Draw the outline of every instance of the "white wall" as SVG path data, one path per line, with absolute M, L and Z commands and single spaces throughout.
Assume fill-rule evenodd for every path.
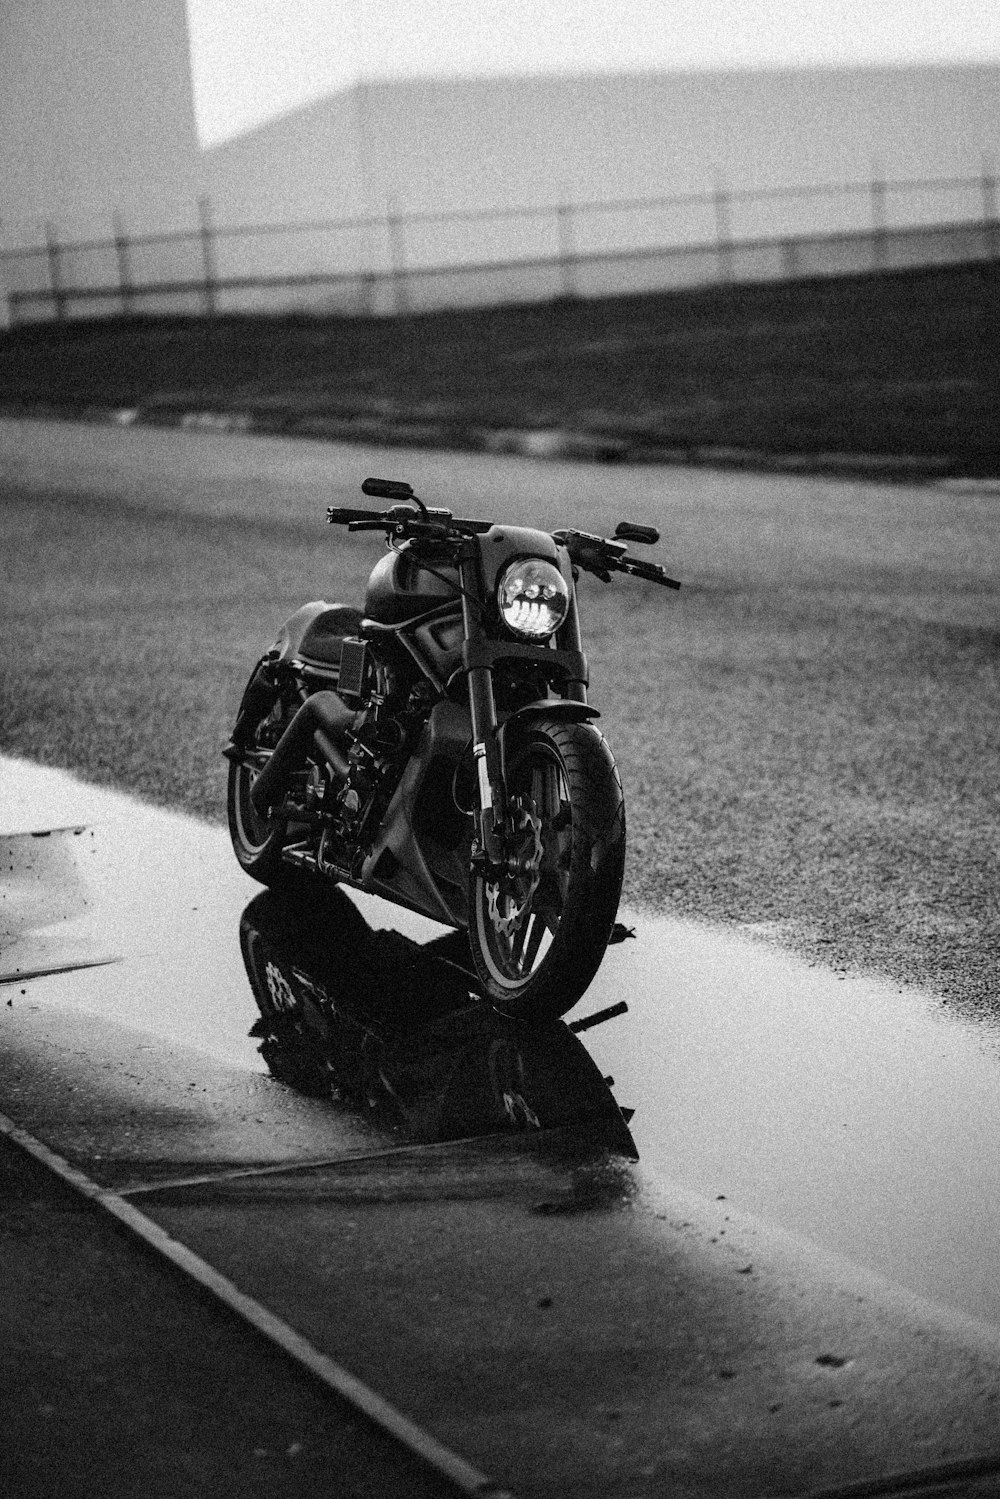
M 54 269 L 45 255 L 0 258 L 0 319 L 7 290 L 17 317 L 114 312 L 128 304 L 128 284 L 173 283 L 147 310 L 319 307 L 374 311 L 645 285 L 670 285 L 728 273 L 710 253 L 623 263 L 623 253 L 714 244 L 719 226 L 714 189 L 733 194 L 724 211 L 734 241 L 861 233 L 873 227 L 871 196 L 743 201 L 738 193 L 900 177 L 977 177 L 986 161 L 1000 165 L 1000 67 L 978 66 L 443 79 L 360 84 L 202 153 L 197 150 L 184 0 L 0 0 L 0 249 L 43 243 L 47 222 L 61 239 L 110 239 L 116 221 L 128 234 L 192 230 L 189 240 L 129 249 L 125 271 L 115 246 L 63 255 Z M 887 225 L 969 222 L 983 214 L 983 194 L 975 181 L 961 192 L 889 194 L 884 206 Z M 208 196 L 216 228 L 271 224 L 282 233 L 218 234 L 214 246 L 215 276 L 224 283 L 217 300 L 200 290 L 207 257 L 196 232 L 198 196 Z M 586 212 L 581 203 L 705 194 L 702 202 L 623 212 Z M 552 262 L 533 270 L 419 276 L 426 269 L 519 261 Z M 375 221 L 340 228 L 288 233 L 287 225 L 330 220 Z M 786 274 L 793 259 L 778 247 L 765 274 Z M 573 253 L 606 258 L 565 274 Z M 447 218 L 480 212 L 507 218 Z
M 189 228 L 197 222 L 198 156 L 184 0 L 0 0 L 0 249 L 39 243 L 49 221 L 64 240 L 112 235 L 114 214 L 131 233 Z
M 991 66 L 426 79 L 357 85 L 203 153 L 203 186 L 219 227 L 344 219 L 376 220 L 368 225 L 265 236 L 219 235 L 216 258 L 222 279 L 288 273 L 302 278 L 298 286 L 230 287 L 221 305 L 276 310 L 296 306 L 360 312 L 551 297 L 573 289 L 584 294 L 701 282 L 720 275 L 781 277 L 795 263 L 822 275 L 851 264 L 921 264 L 923 255 L 944 253 L 936 240 L 909 241 L 893 248 L 860 240 L 786 251 L 781 240 L 864 235 L 874 229 L 969 223 L 984 215 L 983 162 L 1000 160 L 1000 68 Z M 871 179 L 935 178 L 969 178 L 962 189 L 870 192 Z M 753 251 L 725 266 L 712 250 L 722 227 L 732 241 L 774 240 L 765 265 Z M 579 205 L 702 195 L 698 202 L 597 213 Z M 953 241 L 952 258 L 979 254 L 995 240 L 978 232 Z M 826 185 L 827 196 L 748 198 L 740 194 Z M 548 264 L 430 275 L 431 268 L 497 267 L 516 261 Z M 574 271 L 566 268 L 577 255 L 595 257 Z M 833 191 L 849 182 L 863 185 L 851 195 Z M 652 252 L 671 247 L 686 252 L 657 258 Z M 621 260 L 636 251 L 650 253 L 645 261 Z
M 866 181 L 876 172 L 892 178 L 977 175 L 991 156 L 1000 166 L 1000 68 L 993 66 L 899 68 L 438 80 L 361 85 L 204 153 L 204 181 L 220 223 L 275 222 L 363 214 L 448 212 L 711 192 L 717 184 L 736 190 Z M 478 259 L 505 253 L 511 230 L 420 231 L 410 247 L 416 261 L 463 257 L 463 234 Z M 748 209 L 733 205 L 736 235 L 839 227 L 814 203 L 803 209 Z M 715 233 L 711 208 L 672 212 L 659 222 L 632 222 L 629 235 L 692 242 Z M 946 198 L 888 205 L 911 217 L 958 218 L 979 207 L 974 191 L 971 203 Z M 516 233 L 526 254 L 543 230 L 526 222 Z M 608 236 L 611 221 L 603 216 L 576 231 Z M 862 198 L 859 209 L 870 223 L 871 204 Z

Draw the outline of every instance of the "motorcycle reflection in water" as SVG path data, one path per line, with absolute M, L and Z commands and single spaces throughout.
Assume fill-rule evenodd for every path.
M 251 1032 L 271 1073 L 300 1092 L 337 1100 L 408 1140 L 429 1142 L 517 1132 L 563 1131 L 592 1150 L 638 1159 L 626 1118 L 601 1073 L 570 1027 L 560 1020 L 527 1026 L 502 1016 L 480 997 L 464 933 L 455 932 L 421 945 L 395 931 L 371 929 L 351 900 L 338 888 L 305 881 L 258 895 L 245 909 L 240 924 L 241 951 L 261 1015 Z

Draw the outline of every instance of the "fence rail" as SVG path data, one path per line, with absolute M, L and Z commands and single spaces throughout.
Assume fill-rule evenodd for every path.
M 711 193 L 487 210 L 440 211 L 273 224 L 216 227 L 208 198 L 199 200 L 196 230 L 130 235 L 117 219 L 109 239 L 61 241 L 53 225 L 47 225 L 44 243 L 0 253 L 0 294 L 5 293 L 11 322 L 122 314 L 308 310 L 386 316 L 433 308 L 660 290 L 723 281 L 758 281 L 1000 257 L 996 178 L 986 170 L 976 177 L 871 180 L 837 185 L 738 190 L 717 186 Z

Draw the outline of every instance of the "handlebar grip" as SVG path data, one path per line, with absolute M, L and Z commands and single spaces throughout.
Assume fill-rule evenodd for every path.
M 412 498 L 414 493 L 411 485 L 407 482 L 369 477 L 364 480 L 361 486 L 362 492 L 369 496 L 395 500 L 406 500 Z
M 369 510 L 346 507 L 327 507 L 327 520 L 329 524 L 347 525 L 356 522 L 377 520 L 375 512 Z
M 622 570 L 628 573 L 676 590 L 681 589 L 681 583 L 669 577 L 661 566 L 657 564 L 646 563 L 634 558 L 629 557 L 620 565 Z

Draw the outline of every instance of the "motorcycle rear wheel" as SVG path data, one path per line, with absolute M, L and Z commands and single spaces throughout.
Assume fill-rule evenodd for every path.
M 250 791 L 258 773 L 246 763 L 230 763 L 227 792 L 227 810 L 230 833 L 235 855 L 242 868 L 254 879 L 267 886 L 279 885 L 286 868 L 282 861 L 282 849 L 285 841 L 286 827 L 284 820 L 261 818 L 250 801 Z
M 554 717 L 533 722 L 507 758 L 507 787 L 521 869 L 516 875 L 495 877 L 474 869 L 471 874 L 469 940 L 476 971 L 488 998 L 501 1013 L 520 1020 L 549 1020 L 566 1013 L 582 996 L 595 975 L 605 953 L 617 913 L 624 871 L 625 819 L 621 781 L 609 746 L 594 725 Z

